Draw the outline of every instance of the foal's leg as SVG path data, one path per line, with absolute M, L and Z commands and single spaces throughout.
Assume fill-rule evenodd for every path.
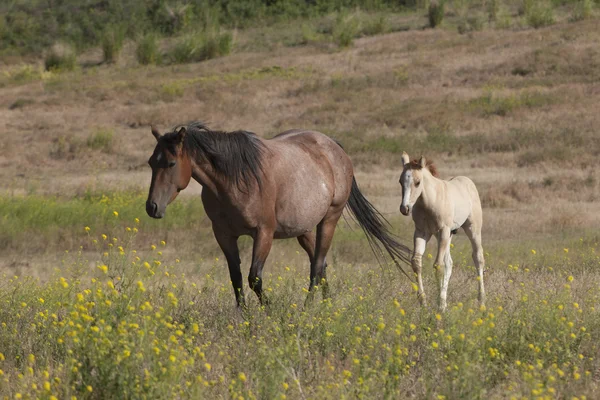
M 240 261 L 239 252 L 237 244 L 238 237 L 228 235 L 220 231 L 213 225 L 213 232 L 216 239 L 226 258 L 228 264 L 230 276 L 236 299 L 237 306 L 240 307 L 244 306 L 245 302 L 243 287 L 243 280 L 240 268 Z
M 445 311 L 447 304 L 447 290 L 449 281 L 452 271 L 452 259 L 448 256 L 450 250 L 451 232 L 449 228 L 444 228 L 437 234 L 438 244 L 438 250 L 436 259 L 434 265 L 436 276 L 439 282 L 440 291 L 439 304 L 440 311 Z M 439 269 L 444 265 L 444 270 L 443 277 L 440 277 Z
M 421 231 L 416 230 L 414 234 L 414 250 L 413 255 L 411 261 L 412 268 L 417 277 L 418 287 L 418 297 L 422 306 L 426 305 L 426 297 L 424 291 L 422 276 L 422 257 L 426 248 L 427 243 L 431 237 L 431 235 Z
M 257 295 L 261 304 L 267 303 L 266 299 L 263 298 L 262 287 L 262 271 L 272 245 L 273 239 L 273 231 L 269 229 L 259 229 L 255 232 L 253 246 L 252 261 L 248 279 L 250 287 L 252 288 Z
M 472 248 L 472 257 L 478 271 L 479 293 L 479 301 L 482 306 L 485 302 L 484 276 L 483 278 L 485 262 L 481 236 L 481 225 L 476 223 L 475 221 L 471 222 L 470 221 L 462 227 L 471 242 Z

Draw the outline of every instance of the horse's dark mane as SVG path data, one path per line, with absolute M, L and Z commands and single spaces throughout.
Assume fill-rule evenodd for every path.
M 206 124 L 198 121 L 183 125 L 187 132 L 182 149 L 191 155 L 208 161 L 216 173 L 233 183 L 241 190 L 246 191 L 255 180 L 260 187 L 262 183 L 261 175 L 262 171 L 262 159 L 266 147 L 254 133 L 241 130 L 231 132 L 217 131 L 210 130 Z M 166 140 L 174 141 L 178 132 L 174 129 L 171 133 L 164 135 Z

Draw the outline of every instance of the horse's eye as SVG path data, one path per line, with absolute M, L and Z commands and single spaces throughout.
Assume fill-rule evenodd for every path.
M 176 164 L 176 162 L 174 161 L 170 162 L 169 161 L 168 167 L 170 168 L 175 166 Z
M 421 182 L 420 181 L 416 181 L 418 182 L 415 182 L 415 186 L 418 187 L 419 186 Z

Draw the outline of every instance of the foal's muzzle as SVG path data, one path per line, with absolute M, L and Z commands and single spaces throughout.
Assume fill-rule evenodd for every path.
M 159 213 L 158 209 L 158 205 L 155 202 L 151 201 L 147 201 L 146 204 L 146 210 L 148 215 L 153 218 L 157 218 L 158 219 L 163 217 L 162 213 Z
M 401 205 L 400 207 L 400 211 L 403 215 L 408 216 L 410 213 L 410 206 L 408 205 Z

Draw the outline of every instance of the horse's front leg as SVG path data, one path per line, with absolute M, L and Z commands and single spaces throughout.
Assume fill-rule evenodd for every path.
M 262 287 L 262 271 L 272 245 L 274 232 L 272 229 L 258 228 L 255 234 L 253 246 L 252 261 L 248 279 L 250 287 L 252 288 L 257 295 L 261 304 L 265 304 L 268 302 L 263 298 Z
M 437 234 L 438 244 L 438 250 L 436 259 L 434 265 L 436 276 L 438 280 L 440 290 L 439 305 L 440 311 L 445 311 L 447 306 L 447 295 L 448 285 L 452 271 L 452 261 L 450 254 L 451 230 L 448 228 L 444 228 Z M 440 270 L 443 264 L 444 270 L 443 277 L 440 276 Z
M 213 232 L 216 239 L 226 258 L 228 265 L 230 277 L 236 298 L 237 306 L 240 308 L 245 305 L 245 301 L 243 287 L 243 280 L 240 268 L 240 261 L 239 252 L 237 244 L 238 237 L 230 235 L 223 231 L 219 230 L 217 226 L 213 224 Z
M 423 306 L 426 305 L 426 297 L 424 291 L 422 276 L 422 257 L 426 248 L 427 243 L 431 237 L 431 235 L 422 231 L 416 230 L 414 234 L 414 250 L 413 255 L 411 261 L 411 265 L 414 272 L 416 276 L 418 285 L 418 296 L 419 300 Z

